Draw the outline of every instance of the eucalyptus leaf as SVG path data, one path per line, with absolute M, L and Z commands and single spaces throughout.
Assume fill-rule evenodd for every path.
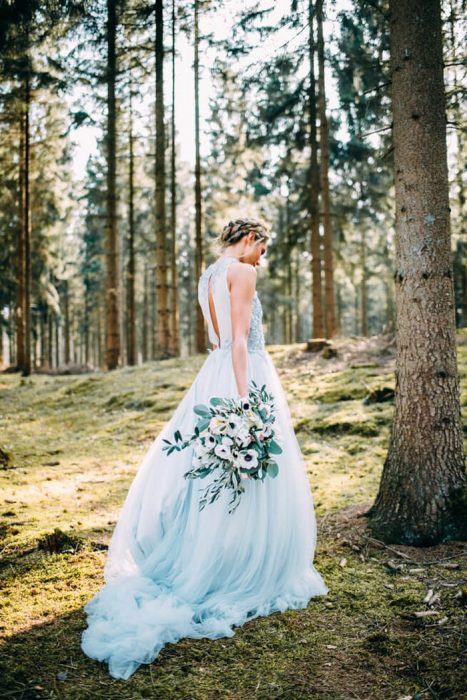
M 278 473 L 279 470 L 278 465 L 276 462 L 272 462 L 270 461 L 268 465 L 268 475 L 272 477 L 273 478 L 277 477 Z
M 270 453 L 274 454 L 278 454 L 282 453 L 282 449 L 278 443 L 273 440 L 271 440 L 268 445 L 268 449 Z
M 209 409 L 205 406 L 202 404 L 198 404 L 193 409 L 195 413 L 203 417 L 207 417 L 211 415 Z

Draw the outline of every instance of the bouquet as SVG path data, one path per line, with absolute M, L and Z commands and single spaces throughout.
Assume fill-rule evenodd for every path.
M 266 390 L 266 384 L 260 388 L 252 379 L 248 398 L 234 399 L 214 397 L 210 398 L 210 406 L 199 404 L 194 407 L 195 412 L 199 417 L 192 436 L 183 438 L 179 430 L 174 433 L 174 442 L 165 439 L 163 448 L 169 456 L 174 450 L 180 451 L 194 443 L 194 455 L 191 469 L 184 473 L 185 478 L 203 478 L 214 473 L 216 477 L 205 490 L 200 502 L 200 512 L 209 501 L 211 503 L 219 497 L 222 489 L 232 490 L 229 513 L 233 512 L 239 504 L 241 495 L 244 491 L 244 484 L 247 479 L 263 480 L 268 476 L 275 478 L 278 473 L 278 465 L 273 456 L 282 453 L 282 440 L 277 428 L 274 428 L 275 416 L 273 397 Z

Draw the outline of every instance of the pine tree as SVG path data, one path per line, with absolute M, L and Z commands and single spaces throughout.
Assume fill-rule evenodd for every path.
M 397 338 L 395 411 L 389 448 L 377 497 L 369 512 L 371 530 L 384 541 L 426 546 L 453 539 L 463 539 L 467 534 L 466 480 L 459 396 L 459 379 L 456 363 L 455 319 L 450 234 L 445 109 L 440 4 L 439 0 L 391 0 L 391 58 L 394 150 L 396 183 L 396 270 Z

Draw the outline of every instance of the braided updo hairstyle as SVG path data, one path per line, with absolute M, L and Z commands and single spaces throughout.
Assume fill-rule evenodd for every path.
M 270 237 L 269 231 L 267 225 L 263 222 L 257 219 L 249 218 L 240 218 L 229 221 L 227 225 L 223 227 L 221 234 L 215 240 L 215 242 L 222 252 L 228 246 L 236 243 L 249 233 L 254 232 L 256 241 L 266 240 L 267 241 Z

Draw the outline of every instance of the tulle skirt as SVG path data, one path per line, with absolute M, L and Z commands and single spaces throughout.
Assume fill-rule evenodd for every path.
M 241 625 L 247 620 L 292 608 L 305 608 L 312 597 L 326 594 L 328 589 L 322 577 L 313 565 L 316 537 L 316 522 L 312 495 L 299 445 L 295 435 L 286 397 L 271 357 L 266 350 L 248 352 L 248 376 L 275 396 L 276 419 L 283 441 L 281 454 L 275 456 L 279 466 L 279 476 L 263 480 L 244 480 L 240 504 L 232 514 L 228 512 L 231 493 L 222 493 L 220 498 L 199 511 L 199 500 L 210 479 L 186 479 L 183 475 L 191 466 L 193 447 L 168 454 L 162 451 L 163 438 L 172 440 L 176 428 L 185 436 L 191 435 L 197 418 L 193 411 L 195 404 L 208 404 L 211 396 L 232 397 L 238 395 L 229 347 L 210 352 L 171 418 L 149 448 L 130 487 L 111 539 L 104 569 L 105 584 L 84 607 L 88 625 L 81 638 L 81 647 L 88 657 L 107 662 L 111 677 L 126 679 L 142 664 L 153 662 L 165 644 L 184 638 L 214 638 L 234 636 L 233 627 Z

